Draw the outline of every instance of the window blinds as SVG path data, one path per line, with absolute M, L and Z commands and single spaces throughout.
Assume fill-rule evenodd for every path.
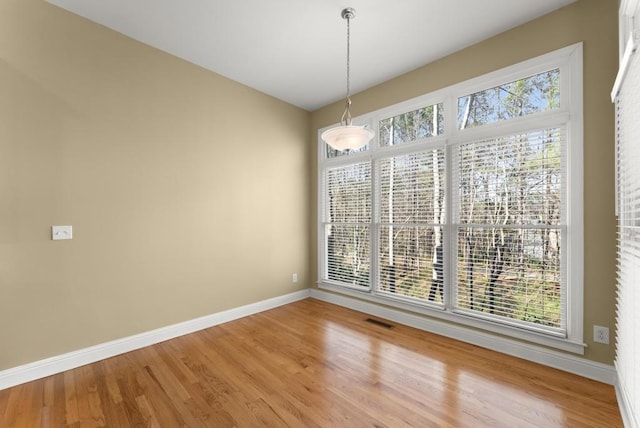
M 371 200 L 371 166 L 369 162 L 364 162 L 331 168 L 326 171 L 325 192 L 324 234 L 328 251 L 325 269 L 326 275 L 325 279 L 336 281 L 360 287 L 368 287 L 370 280 L 369 256 L 370 242 Z
M 618 374 L 619 389 L 622 396 L 621 407 L 625 408 L 630 426 L 640 427 L 640 233 L 640 166 L 640 121 L 637 116 L 640 109 L 640 59 L 637 53 L 631 55 L 632 49 L 628 46 L 626 60 L 622 62 L 624 66 L 619 75 L 624 77 L 617 80 L 614 96 L 616 96 L 617 142 L 616 164 L 617 168 L 618 236 L 617 268 L 616 355 L 615 363 Z
M 457 226 L 456 295 L 456 310 L 476 316 L 507 319 L 514 325 L 525 324 L 555 334 L 562 334 L 566 326 L 563 307 L 566 293 L 561 280 L 561 245 L 566 227 L 563 203 L 563 153 L 566 133 L 562 128 L 529 131 L 489 140 L 461 144 L 454 153 L 455 170 L 454 179 L 457 195 L 454 199 L 454 222 Z
M 437 149 L 380 159 L 377 164 L 379 175 L 378 197 L 380 209 L 379 234 L 379 279 L 378 283 L 379 291 L 402 297 L 438 303 L 443 303 L 443 240 L 445 179 L 444 148 Z

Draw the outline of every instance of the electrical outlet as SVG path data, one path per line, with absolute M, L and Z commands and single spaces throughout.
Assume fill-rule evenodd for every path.
M 72 239 L 72 225 L 64 225 L 62 226 L 58 225 L 51 226 L 51 233 L 52 231 L 51 238 L 53 240 L 68 240 Z
M 598 343 L 609 344 L 609 328 L 601 326 L 594 325 L 593 330 L 594 341 Z
M 297 283 L 298 281 L 298 275 L 297 273 L 293 273 L 292 276 L 292 281 L 293 283 Z

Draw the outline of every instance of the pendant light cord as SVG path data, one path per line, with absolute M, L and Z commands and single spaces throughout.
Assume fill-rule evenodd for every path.
M 344 17 L 347 21 L 347 65 L 346 69 L 347 81 L 346 106 L 343 114 L 340 122 L 347 126 L 351 126 L 352 122 L 352 118 L 350 110 L 351 101 L 350 96 L 350 17 L 348 14 Z
M 347 17 L 347 65 L 346 69 L 347 75 L 347 99 L 350 98 L 350 19 L 351 18 Z

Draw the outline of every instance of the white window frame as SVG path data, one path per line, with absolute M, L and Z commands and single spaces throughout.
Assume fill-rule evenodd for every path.
M 390 147 L 378 147 L 377 135 L 368 151 L 327 159 L 325 145 L 319 136 L 327 127 L 318 131 L 318 288 L 324 289 L 448 321 L 579 354 L 584 354 L 583 329 L 583 148 L 582 43 L 578 43 L 523 62 L 376 111 L 354 119 L 354 124 L 365 125 L 377 130 L 379 121 L 394 116 L 438 103 L 444 104 L 444 133 L 421 141 Z M 376 212 L 379 208 L 375 196 L 377 173 L 375 169 L 376 160 L 392 152 L 396 155 L 443 145 L 445 149 L 445 188 L 452 185 L 451 156 L 453 147 L 462 143 L 508 133 L 531 129 L 533 124 L 539 129 L 561 126 L 566 129 L 567 138 L 565 167 L 566 189 L 565 217 L 567 224 L 562 237 L 567 243 L 561 260 L 566 278 L 566 337 L 558 337 L 549 334 L 471 317 L 452 311 L 454 294 L 449 279 L 454 272 L 453 257 L 449 256 L 444 268 L 444 305 L 413 301 L 381 294 L 376 291 L 378 258 Z M 369 287 L 350 287 L 325 280 L 325 260 L 323 237 L 323 179 L 325 168 L 365 160 L 372 161 L 372 205 L 374 212 L 372 216 L 370 257 L 371 275 Z M 457 130 L 457 98 L 556 68 L 560 68 L 560 108 L 523 117 L 462 130 Z M 452 224 L 452 191 L 448 189 L 445 193 L 446 216 L 443 245 L 445 254 L 451 255 L 456 241 L 456 225 Z

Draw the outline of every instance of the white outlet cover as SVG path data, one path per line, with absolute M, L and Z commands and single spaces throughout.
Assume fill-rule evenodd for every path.
M 52 240 L 61 240 L 72 239 L 72 225 L 53 225 L 52 228 Z
M 594 342 L 606 344 L 609 344 L 609 328 L 601 326 L 595 326 L 594 324 Z

